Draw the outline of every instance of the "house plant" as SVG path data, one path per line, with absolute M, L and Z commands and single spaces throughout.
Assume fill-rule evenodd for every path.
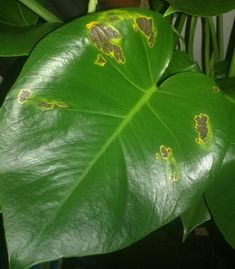
M 196 226 L 210 217 L 208 208 L 227 240 L 234 246 L 233 220 L 230 215 L 234 193 L 229 179 L 221 181 L 232 168 L 234 135 L 232 131 L 234 95 L 229 84 L 233 85 L 234 63 L 225 64 L 219 56 L 219 49 L 210 17 L 204 19 L 205 39 L 205 57 L 204 71 L 208 76 L 200 74 L 195 64 L 182 50 L 192 54 L 192 41 L 195 25 L 195 15 L 209 16 L 235 8 L 233 2 L 225 1 L 222 6 L 208 3 L 208 9 L 198 10 L 198 5 L 181 6 L 174 3 L 166 11 L 164 1 L 153 2 L 153 7 L 170 16 L 175 11 L 183 11 L 194 15 L 187 18 L 189 29 L 188 39 L 180 34 L 185 15 L 178 13 L 173 34 L 169 22 L 156 12 L 139 9 L 124 9 L 91 14 L 62 26 L 62 21 L 46 10 L 38 2 L 20 1 L 49 22 L 46 24 L 36 24 L 26 29 L 17 27 L 5 20 L 1 28 L 7 42 L 2 44 L 2 56 L 30 55 L 12 89 L 8 94 L 1 108 L 1 161 L 0 196 L 11 268 L 25 268 L 34 264 L 59 258 L 63 256 L 79 256 L 114 251 L 129 245 L 181 215 L 184 224 L 185 236 Z M 26 9 L 20 9 L 22 13 L 34 23 L 37 17 Z M 230 194 L 222 203 L 219 194 L 222 186 Z M 174 52 L 174 45 L 181 39 L 181 51 Z M 222 78 L 218 83 L 220 87 L 209 77 Z M 18 41 L 9 46 L 9 39 Z M 16 1 L 12 1 L 11 11 L 15 6 Z M 1 18 L 6 18 L 7 8 Z M 56 28 L 50 35 L 42 36 Z M 41 37 L 41 42 L 32 50 Z M 223 95 L 222 89 L 228 90 Z M 229 205 L 229 212 L 224 210 Z

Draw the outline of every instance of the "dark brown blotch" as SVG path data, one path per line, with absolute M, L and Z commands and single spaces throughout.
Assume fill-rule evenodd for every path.
M 198 133 L 199 135 L 199 139 L 198 141 L 202 140 L 204 142 L 206 141 L 208 134 L 208 116 L 205 114 L 201 114 L 196 116 L 195 117 L 196 124 L 195 129 Z
M 54 104 L 52 103 L 51 103 L 44 101 L 40 101 L 38 104 L 38 105 L 41 109 L 50 110 L 54 108 Z
M 135 19 L 137 25 L 140 31 L 144 33 L 144 34 L 147 38 L 148 44 L 150 47 L 153 47 L 155 39 L 155 35 L 153 29 L 153 22 L 152 18 L 142 17 L 140 17 Z
M 104 53 L 110 56 L 115 58 L 118 63 L 123 63 L 125 62 L 125 58 L 123 54 L 122 49 L 117 45 L 112 42 L 114 42 L 122 38 L 119 32 L 115 29 L 109 26 L 106 26 L 102 24 L 95 24 L 90 27 L 90 36 L 91 40 L 96 46 L 96 47 Z
M 160 147 L 160 152 L 163 159 L 165 159 L 169 158 L 169 155 L 170 157 L 172 150 L 171 152 L 171 148 L 168 147 L 168 148 L 163 145 Z

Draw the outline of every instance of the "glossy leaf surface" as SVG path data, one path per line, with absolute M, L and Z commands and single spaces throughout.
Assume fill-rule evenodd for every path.
M 199 0 L 195 1 L 183 0 L 167 0 L 171 5 L 175 11 L 178 11 L 193 15 L 200 16 L 209 16 L 218 15 L 229 11 L 234 9 L 235 7 L 235 1 L 233 0 Z
M 50 23 L 29 26 L 25 27 L 19 27 L 6 24 L 0 23 L 0 56 L 2 57 L 19 56 L 28 55 L 39 40 L 48 33 L 61 25 L 59 24 L 48 24 Z
M 23 26 L 32 25 L 36 23 L 38 16 L 33 12 L 20 3 L 16 0 L 0 0 L 0 22 L 3 23 L 19 26 Z M 43 0 L 37 0 L 37 2 L 42 3 L 45 1 Z
M 183 235 L 183 240 L 186 240 L 189 234 L 197 227 L 207 221 L 210 220 L 211 217 L 203 197 L 202 195 L 196 202 L 194 206 L 193 206 L 181 215 L 181 218 L 183 225 L 184 230 Z
M 227 112 L 223 97 L 212 80 L 198 73 L 187 72 L 174 75 L 160 85 L 156 86 L 169 63 L 173 50 L 173 35 L 170 27 L 164 19 L 156 13 L 139 9 L 129 9 L 93 14 L 74 21 L 50 34 L 42 40 L 32 53 L 19 78 L 3 104 L 0 114 L 0 196 L 10 260 L 11 269 L 22 269 L 35 263 L 58 258 L 62 256 L 80 256 L 113 251 L 127 246 L 180 215 L 194 204 L 194 200 L 199 198 L 210 182 L 210 176 L 217 172 L 217 167 L 221 163 L 227 146 L 228 132 Z

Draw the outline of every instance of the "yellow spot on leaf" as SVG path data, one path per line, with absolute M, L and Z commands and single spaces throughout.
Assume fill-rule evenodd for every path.
M 213 86 L 213 92 L 217 93 L 220 92 L 220 88 L 217 86 Z
M 64 108 L 68 107 L 67 104 L 66 104 L 63 102 L 54 101 L 55 106 L 59 107 L 60 108 Z
M 172 153 L 172 149 L 170 147 L 166 147 L 163 145 L 161 145 L 160 148 L 161 157 L 166 160 L 167 160 L 171 157 Z
M 28 89 L 23 89 L 23 91 L 22 89 L 18 95 L 18 102 L 21 104 L 25 103 L 30 97 L 32 93 L 32 91 Z
M 98 54 L 96 60 L 95 59 L 95 64 L 96 64 L 103 67 L 107 62 L 105 58 L 100 54 Z
M 161 155 L 158 153 L 156 153 L 156 160 L 161 160 Z
M 172 150 L 170 147 L 166 147 L 165 145 L 161 145 L 160 148 L 160 152 L 156 153 L 156 160 L 162 160 L 164 163 L 165 172 L 169 180 L 175 182 L 179 180 L 179 170 L 177 166 L 177 164 L 173 155 Z

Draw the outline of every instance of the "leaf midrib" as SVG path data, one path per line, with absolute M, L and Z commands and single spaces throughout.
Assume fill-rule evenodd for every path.
M 40 238 L 41 234 L 56 218 L 68 199 L 73 195 L 77 188 L 80 184 L 86 177 L 94 165 L 112 143 L 121 133 L 124 129 L 129 123 L 131 121 L 138 111 L 140 111 L 143 106 L 147 104 L 152 95 L 157 92 L 157 87 L 154 85 L 147 89 L 144 94 L 141 98 L 129 112 L 125 117 L 120 124 L 115 130 L 110 137 L 103 145 L 91 161 L 80 177 L 79 181 L 77 182 L 63 200 L 60 207 L 57 209 L 51 220 L 49 224 L 44 226 L 41 231 L 41 232 L 38 233 L 38 238 Z
M 139 110 L 145 105 L 157 89 L 155 85 L 148 89 L 142 97 L 130 111 L 126 116 L 118 127 L 113 133 L 103 146 L 102 146 L 100 150 L 95 156 L 81 176 L 80 179 L 80 181 L 76 184 L 75 189 L 79 184 L 86 176 L 90 170 L 96 162 L 100 157 L 112 143 L 120 134 L 123 130 L 128 124 Z

